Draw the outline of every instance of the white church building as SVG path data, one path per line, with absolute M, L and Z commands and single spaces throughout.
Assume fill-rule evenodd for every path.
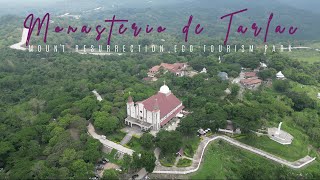
M 165 83 L 160 89 L 158 93 L 142 101 L 138 102 L 134 102 L 131 96 L 129 96 L 127 104 L 127 117 L 125 120 L 125 124 L 130 126 L 135 125 L 139 126 L 143 130 L 153 130 L 157 131 L 175 117 L 182 111 L 184 107 L 181 102 L 170 90 L 168 86 Z

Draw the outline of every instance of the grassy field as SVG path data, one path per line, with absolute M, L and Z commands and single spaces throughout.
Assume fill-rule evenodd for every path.
M 184 159 L 179 159 L 178 164 L 177 162 L 177 167 L 188 167 L 192 165 L 192 160 L 183 158 Z
M 288 55 L 290 57 L 297 60 L 307 62 L 313 63 L 314 62 L 320 62 L 320 52 L 318 52 L 314 50 L 292 50 L 292 52 L 283 52 L 283 53 Z M 320 47 L 319 48 L 320 50 Z
M 133 136 L 129 142 L 130 143 L 126 144 L 127 147 L 132 149 L 137 152 L 141 152 L 143 149 L 143 148 L 140 143 L 139 140 L 139 138 Z
M 288 168 L 273 162 L 262 157 L 241 149 L 237 148 L 222 141 L 213 143 L 209 146 L 205 154 L 203 163 L 198 171 L 194 173 L 189 176 L 190 179 L 252 179 L 253 176 L 257 179 L 275 179 L 275 177 L 286 179 L 285 174 L 292 174 L 307 173 L 309 174 L 317 172 L 319 175 L 320 167 L 320 163 L 316 162 L 306 168 L 302 170 L 292 170 Z
M 107 139 L 117 143 L 120 143 L 122 139 L 126 136 L 126 133 L 125 133 L 121 131 L 116 131 L 118 132 L 115 132 L 111 134 L 106 135 Z
M 265 168 L 271 169 L 280 167 L 280 166 L 270 161 L 264 159 L 246 151 L 237 148 L 222 141 L 210 145 L 207 150 L 204 159 L 203 163 L 199 171 L 192 175 L 191 174 L 191 179 L 238 179 L 242 177 L 241 171 L 248 166 L 255 167 L 259 167 L 263 166 Z
M 275 155 L 290 161 L 295 161 L 304 157 L 308 155 L 314 156 L 316 155 L 314 150 L 309 146 L 309 139 L 307 135 L 303 133 L 303 129 L 300 128 L 293 123 L 292 123 L 291 119 L 287 118 L 288 119 L 283 119 L 282 129 L 287 132 L 293 135 L 294 139 L 291 145 L 282 145 L 270 139 L 266 136 L 258 137 L 255 135 L 242 136 L 236 139 L 244 143 L 254 147 L 258 148 Z M 272 126 L 277 127 L 278 125 L 276 124 L 272 124 L 274 125 L 269 125 Z
M 293 91 L 300 92 L 305 92 L 309 95 L 308 96 L 314 99 L 318 99 L 317 96 L 318 93 L 320 93 L 320 87 L 308 85 L 308 86 L 300 84 L 296 82 L 291 82 L 292 88 Z

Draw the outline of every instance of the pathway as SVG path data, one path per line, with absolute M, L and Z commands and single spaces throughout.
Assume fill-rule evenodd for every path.
M 119 144 L 113 142 L 107 139 L 103 138 L 103 136 L 99 135 L 96 133 L 94 128 L 92 124 L 90 122 L 87 128 L 89 134 L 95 139 L 99 140 L 104 146 L 112 148 L 118 150 L 119 152 L 127 154 L 132 155 L 134 151 L 131 149 L 125 147 Z
M 129 134 L 125 134 L 127 135 L 121 140 L 120 144 L 123 145 L 127 144 L 132 138 L 132 135 L 128 133 Z
M 158 164 L 154 170 L 153 173 L 162 174 L 187 174 L 195 172 L 199 169 L 205 150 L 209 143 L 210 143 L 216 140 L 223 140 L 231 144 L 232 145 L 239 147 L 243 149 L 264 157 L 271 160 L 294 169 L 299 169 L 309 164 L 315 160 L 317 158 L 313 158 L 309 156 L 307 156 L 301 159 L 294 162 L 290 162 L 281 158 L 256 148 L 247 145 L 226 136 L 215 136 L 210 138 L 206 138 L 200 143 L 198 148 L 193 158 L 193 162 L 191 166 L 189 167 L 182 168 L 172 167 L 164 167 Z

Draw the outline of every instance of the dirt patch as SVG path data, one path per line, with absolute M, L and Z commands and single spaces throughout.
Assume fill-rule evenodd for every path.
M 80 137 L 79 130 L 74 128 L 69 128 L 71 129 L 68 129 L 70 133 L 72 138 L 75 140 L 80 140 Z

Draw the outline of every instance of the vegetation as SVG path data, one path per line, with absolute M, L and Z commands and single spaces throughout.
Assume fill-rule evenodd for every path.
M 163 165 L 172 166 L 176 157 L 175 153 L 182 147 L 186 156 L 192 157 L 199 142 L 196 132 L 199 128 L 210 128 L 214 132 L 221 127 L 225 127 L 227 118 L 232 120 L 236 128 L 240 127 L 245 137 L 239 140 L 292 160 L 308 154 L 317 155 L 320 139 L 319 103 L 316 94 L 319 89 L 320 75 L 320 63 L 309 64 L 293 60 L 289 57 L 279 53 L 264 55 L 258 51 L 252 54 L 246 53 L 230 53 L 223 56 L 223 63 L 218 63 L 216 54 L 190 54 L 186 55 L 170 54 L 107 56 L 95 56 L 64 53 L 28 53 L 10 50 L 0 50 L 1 55 L 0 60 L 0 167 L 5 169 L 1 172 L 6 177 L 14 179 L 79 178 L 83 179 L 93 176 L 94 166 L 98 159 L 102 157 L 101 150 L 101 144 L 87 135 L 86 128 L 89 121 L 93 123 L 99 132 L 115 142 L 120 142 L 124 135 L 120 130 L 124 125 L 124 119 L 126 115 L 126 102 L 130 92 L 136 102 L 142 100 L 157 92 L 164 78 L 174 94 L 182 100 L 186 109 L 192 113 L 183 119 L 175 132 L 160 131 L 156 139 L 146 133 L 140 139 L 134 138 L 127 144 L 138 152 L 132 158 L 126 157 L 124 161 L 116 160 L 127 170 L 134 170 L 144 167 L 150 172 L 154 169 L 155 158 L 152 152 L 155 147 L 161 148 L 160 161 Z M 227 81 L 222 81 L 217 75 L 221 70 L 229 73 L 231 77 L 236 77 L 241 70 L 241 66 L 254 68 L 261 60 L 268 64 L 268 70 L 263 70 L 258 74 L 263 79 L 272 78 L 273 87 L 263 85 L 256 91 L 244 91 L 242 100 L 238 100 L 237 95 L 240 90 L 236 85 L 232 85 Z M 162 76 L 156 83 L 144 83 L 142 79 L 149 68 L 162 62 L 186 62 L 199 72 L 204 66 L 208 69 L 208 74 L 199 74 L 192 77 L 177 77 L 169 73 Z M 266 138 L 251 140 L 250 131 L 277 125 L 280 121 L 284 121 L 285 128 L 296 137 L 291 149 L 282 149 Z M 281 70 L 288 80 L 282 81 L 275 80 L 274 73 Z M 95 88 L 105 100 L 98 102 L 92 93 Z M 224 92 L 228 87 L 232 92 L 229 96 Z M 316 175 L 320 171 L 311 171 Z
M 181 159 L 180 158 L 177 164 L 177 167 L 188 167 L 192 165 L 192 160 L 184 158 Z
M 115 180 L 119 179 L 119 175 L 118 172 L 114 169 L 107 169 L 109 170 L 105 170 L 102 178 L 104 180 Z
M 303 176 L 307 179 L 319 179 L 319 174 L 317 168 L 319 168 L 320 163 L 318 162 L 312 165 L 308 169 L 298 171 L 290 169 L 268 160 L 262 157 L 241 149 L 235 149 L 235 147 L 226 143 L 227 142 L 220 141 L 209 146 L 205 154 L 204 161 L 201 169 L 195 173 L 191 175 L 191 179 L 273 179 L 276 177 L 279 179 L 295 179 Z

